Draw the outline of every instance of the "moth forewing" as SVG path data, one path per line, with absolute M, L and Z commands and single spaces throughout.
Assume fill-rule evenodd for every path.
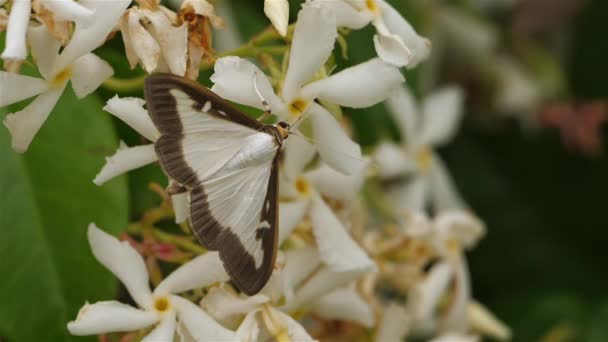
M 283 126 L 264 125 L 249 117 L 206 88 L 192 81 L 169 74 L 156 74 L 147 78 L 145 85 L 145 97 L 150 116 L 161 134 L 155 145 L 161 166 L 172 181 L 172 189 L 189 191 L 191 228 L 201 243 L 209 249 L 218 251 L 226 269 L 236 287 L 250 296 L 261 290 L 273 271 L 277 250 L 278 224 L 277 220 L 278 158 L 282 142 L 289 135 Z

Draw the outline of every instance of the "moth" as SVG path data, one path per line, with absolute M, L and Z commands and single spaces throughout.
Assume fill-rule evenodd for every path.
M 172 194 L 189 192 L 190 227 L 201 244 L 210 250 L 217 250 L 225 268 L 235 286 L 248 295 L 252 295 L 260 291 L 267 282 L 273 270 L 277 253 L 278 223 L 277 201 L 278 193 L 278 168 L 281 146 L 290 133 L 290 125 L 284 122 L 271 125 L 264 124 L 246 115 L 207 88 L 185 78 L 169 74 L 153 74 L 145 80 L 144 92 L 148 113 L 161 135 L 155 143 L 155 149 L 161 166 L 171 181 L 167 191 Z

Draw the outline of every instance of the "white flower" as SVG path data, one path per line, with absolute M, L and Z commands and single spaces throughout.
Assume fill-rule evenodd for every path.
M 78 22 L 72 38 L 66 47 L 58 54 L 60 46 L 58 42 L 52 38 L 45 26 L 31 27 L 28 35 L 33 57 L 44 80 L 31 77 L 0 72 L 0 107 L 8 105 L 36 96 L 35 100 L 21 111 L 7 115 L 4 121 L 12 136 L 12 147 L 19 152 L 24 152 L 54 107 L 70 80 L 77 97 L 81 98 L 93 92 L 103 81 L 111 76 L 113 71 L 110 65 L 90 52 L 104 42 L 107 36 L 112 30 L 120 15 L 129 4 L 131 0 L 118 0 L 114 1 L 82 1 L 82 5 L 97 13 L 94 23 L 87 26 Z
M 287 32 L 287 29 L 289 21 L 289 4 L 287 0 L 265 0 L 264 5 L 264 12 L 281 36 L 285 36 Z
M 497 318 L 482 304 L 472 299 L 468 306 L 468 312 L 471 328 L 475 331 L 486 336 L 489 336 L 499 340 L 511 340 L 511 331 L 508 326 L 507 326 Z
M 102 169 L 96 176 L 93 182 L 99 186 L 117 176 L 152 163 L 157 161 L 158 157 L 155 151 L 153 143 L 159 138 L 160 134 L 150 118 L 147 112 L 143 107 L 145 100 L 138 98 L 120 98 L 117 95 L 109 100 L 103 109 L 122 120 L 152 143 L 145 145 L 129 147 L 121 143 L 115 154 L 105 159 L 106 163 Z M 175 214 L 175 219 L 177 223 L 183 222 L 189 217 L 188 208 L 188 202 L 187 193 L 172 195 L 172 202 Z
M 360 146 L 349 139 L 333 116 L 314 99 L 326 100 L 339 105 L 358 108 L 371 106 L 386 98 L 394 88 L 403 82 L 403 78 L 399 70 L 377 59 L 346 69 L 329 77 L 316 81 L 310 82 L 314 75 L 321 69 L 333 50 L 337 34 L 335 16 L 325 8 L 306 4 L 299 13 L 291 48 L 288 70 L 280 92 L 280 97 L 275 94 L 269 81 L 255 65 L 239 57 L 227 57 L 219 59 L 215 65 L 215 73 L 211 78 L 214 83 L 212 90 L 221 96 L 235 102 L 262 109 L 262 103 L 254 88 L 253 78 L 256 74 L 256 83 L 262 95 L 270 106 L 273 112 L 285 120 L 293 121 L 305 113 L 310 116 L 316 146 L 325 163 L 338 170 L 347 173 L 355 172 L 362 167 Z
M 480 340 L 479 336 L 456 333 L 447 333 L 433 339 L 429 341 L 432 342 L 479 342 Z
M 376 267 L 373 262 L 351 237 L 347 229 L 325 201 L 322 196 L 341 201 L 347 204 L 355 198 L 362 186 L 366 170 L 362 169 L 358 174 L 345 175 L 325 165 L 320 166 L 303 174 L 303 168 L 315 157 L 314 149 L 309 143 L 298 136 L 294 136 L 285 142 L 285 161 L 284 166 L 286 175 L 281 181 L 280 193 L 282 200 L 279 207 L 279 244 L 283 241 L 308 214 L 312 224 L 312 229 L 322 261 L 331 269 L 336 272 L 348 272 L 358 270 L 371 270 Z
M 431 42 L 418 34 L 410 24 L 389 4 L 383 0 L 311 0 L 314 2 L 321 3 L 331 8 L 336 15 L 338 25 L 354 29 L 359 29 L 371 22 L 375 26 L 377 33 L 374 37 L 374 43 L 378 56 L 387 62 L 399 67 L 406 66 L 410 68 L 414 67 L 429 56 L 431 49 Z
M 375 152 L 374 157 L 379 167 L 379 176 L 383 179 L 393 179 L 405 176 L 412 176 L 407 182 L 397 184 L 389 190 L 389 196 L 398 209 L 406 208 L 415 211 L 422 211 L 429 203 L 438 210 L 464 207 L 464 203 L 456 190 L 443 162 L 433 149 L 449 142 L 456 133 L 462 115 L 463 95 L 459 88 L 447 87 L 437 91 L 426 98 L 419 109 L 416 104 L 410 92 L 404 88 L 397 91 L 387 100 L 389 112 L 393 117 L 400 131 L 402 139 L 402 146 L 387 142 L 382 143 Z
M 410 320 L 409 315 L 405 307 L 395 303 L 389 303 L 383 311 L 382 320 L 377 329 L 375 341 L 403 341 L 407 335 L 409 331 Z
M 173 341 L 177 324 L 183 325 L 189 334 L 197 340 L 233 341 L 236 335 L 216 322 L 197 306 L 186 299 L 174 294 L 197 288 L 208 286 L 216 282 L 221 282 L 229 280 L 217 253 L 209 252 L 192 260 L 175 271 L 161 282 L 152 293 L 148 286 L 148 275 L 144 260 L 128 242 L 122 242 L 91 224 L 88 231 L 88 237 L 94 256 L 120 279 L 139 308 L 138 309 L 116 301 L 104 301 L 93 304 L 85 304 L 78 314 L 76 320 L 68 323 L 68 330 L 75 335 L 86 335 L 137 330 L 156 325 L 142 341 Z
M 188 53 L 188 26 L 186 22 L 180 26 L 176 26 L 177 16 L 173 12 L 161 6 L 153 9 L 136 7 L 130 8 L 123 16 L 120 25 L 126 53 L 131 69 L 140 63 L 146 72 L 151 73 L 155 71 L 170 72 L 177 75 L 184 76 L 186 72 Z
M 473 216 L 463 211 L 445 211 L 436 216 L 433 221 L 426 220 L 422 217 L 418 217 L 406 224 L 406 235 L 411 231 L 415 231 L 415 238 L 427 241 L 439 258 L 437 262 L 428 272 L 427 276 L 420 282 L 415 285 L 408 297 L 408 307 L 411 313 L 413 324 L 418 328 L 424 330 L 435 330 L 457 332 L 463 333 L 469 330 L 469 324 L 468 305 L 471 300 L 470 277 L 464 251 L 473 247 L 484 234 L 485 230 L 483 223 Z M 448 293 L 450 288 L 454 288 L 448 307 L 443 314 L 436 317 L 435 313 L 441 299 Z M 412 224 L 422 225 L 421 228 L 412 227 Z M 454 287 L 448 286 L 454 282 Z
M 6 46 L 0 57 L 6 61 L 22 61 L 27 57 L 26 40 L 26 36 L 30 22 L 30 17 L 32 5 L 31 0 L 14 0 L 12 2 L 10 14 L 7 27 Z M 42 0 L 40 5 L 51 11 L 55 20 L 60 21 L 74 21 L 78 23 L 82 26 L 87 26 L 93 22 L 95 11 L 94 9 L 71 0 Z
M 281 335 L 288 335 L 292 341 L 311 341 L 312 339 L 298 322 L 285 313 L 305 309 L 326 319 L 345 320 L 352 321 L 367 327 L 373 326 L 373 312 L 369 304 L 364 301 L 358 293 L 351 288 L 340 288 L 359 275 L 330 273 L 322 265 L 316 249 L 308 247 L 285 251 L 283 263 L 279 262 L 267 286 L 257 295 L 250 297 L 239 295 L 223 287 L 211 289 L 201 302 L 202 307 L 219 321 L 229 326 L 240 325 L 236 333 L 242 341 L 251 341 L 266 340 L 273 337 L 279 340 Z

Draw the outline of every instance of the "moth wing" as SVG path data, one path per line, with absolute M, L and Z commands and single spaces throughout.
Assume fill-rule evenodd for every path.
M 192 188 L 222 167 L 243 145 L 247 138 L 259 132 L 262 124 L 242 113 L 208 89 L 195 82 L 171 74 L 155 74 L 146 79 L 144 88 L 147 108 L 151 118 L 161 135 L 155 143 L 155 148 L 161 164 L 167 175 L 182 185 Z
M 267 282 L 273 270 L 276 256 L 278 234 L 277 229 L 277 166 L 278 156 L 273 161 L 260 165 L 249 167 L 202 183 L 191 190 L 190 194 L 191 226 L 200 241 L 210 249 L 218 251 L 226 269 L 235 285 L 243 292 L 249 295 L 259 292 Z

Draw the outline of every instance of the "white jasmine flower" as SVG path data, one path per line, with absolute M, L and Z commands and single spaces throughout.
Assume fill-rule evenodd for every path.
M 139 308 L 135 308 L 116 301 L 104 301 L 92 304 L 85 304 L 78 314 L 76 320 L 68 323 L 68 330 L 74 335 L 86 335 L 137 330 L 156 325 L 142 341 L 173 341 L 177 324 L 183 325 L 190 336 L 198 340 L 231 341 L 235 340 L 235 333 L 223 327 L 190 301 L 174 294 L 207 286 L 217 282 L 229 281 L 229 277 L 225 271 L 217 253 L 210 252 L 200 256 L 183 265 L 160 283 L 154 291 L 150 291 L 148 275 L 144 260 L 128 242 L 122 242 L 91 224 L 88 231 L 88 237 L 94 256 L 120 279 Z
M 255 65 L 239 57 L 227 57 L 219 59 L 215 65 L 215 73 L 211 78 L 214 83 L 212 90 L 221 96 L 235 102 L 262 109 L 262 103 L 254 88 L 253 78 L 256 74 L 256 83 L 262 95 L 270 106 L 273 112 L 285 120 L 293 121 L 305 113 L 310 116 L 317 149 L 325 162 L 333 168 L 346 173 L 355 172 L 362 167 L 360 147 L 346 136 L 339 124 L 327 110 L 313 100 L 318 99 L 325 100 L 340 105 L 358 108 L 370 106 L 384 99 L 404 80 L 398 69 L 388 65 L 377 59 L 346 69 L 325 79 L 310 82 L 316 72 L 320 70 L 330 55 L 336 39 L 336 27 L 335 16 L 325 8 L 306 4 L 299 13 L 292 43 L 288 70 L 280 92 L 280 97 L 275 94 L 269 81 Z
M 289 22 L 289 4 L 287 0 L 265 0 L 264 5 L 264 12 L 271 22 L 277 31 L 281 36 L 285 36 L 287 33 L 287 29 Z
M 20 75 L 15 75 L 0 71 L 0 107 L 8 105 L 36 96 L 35 100 L 21 111 L 7 115 L 3 123 L 9 130 L 12 137 L 12 146 L 18 152 L 23 152 L 27 149 L 33 138 L 51 112 L 70 80 L 77 98 L 81 98 L 93 92 L 102 82 L 113 74 L 112 66 L 89 52 L 104 42 L 107 36 L 112 30 L 120 15 L 129 4 L 131 0 L 117 0 L 115 1 L 82 1 L 82 5 L 97 13 L 95 22 L 87 26 L 77 22 L 73 37 L 65 48 L 58 54 L 60 46 L 58 42 L 52 38 L 45 26 L 31 27 L 28 35 L 33 57 L 43 78 L 41 79 Z
M 11 7 L 10 16 L 8 21 L 6 41 L 6 46 L 0 57 L 5 61 L 23 61 L 27 57 L 26 40 L 26 36 L 30 22 L 30 17 L 32 6 L 32 0 L 13 0 Z M 41 0 L 40 5 L 50 12 L 54 20 L 59 21 L 73 21 L 77 23 L 81 26 L 88 26 L 93 22 L 95 11 L 94 6 L 88 6 L 86 1 L 77 2 L 70 0 Z
M 418 34 L 410 24 L 390 4 L 383 0 L 311 0 L 331 8 L 336 15 L 338 26 L 347 27 L 353 29 L 359 29 L 371 22 L 376 29 L 377 33 L 374 37 L 374 43 L 378 56 L 387 62 L 399 67 L 406 66 L 410 68 L 414 67 L 429 56 L 431 49 L 431 42 Z
M 455 188 L 452 180 L 439 156 L 432 149 L 444 145 L 450 141 L 457 131 L 462 115 L 463 95 L 461 89 L 454 87 L 448 87 L 439 90 L 424 99 L 419 110 L 410 92 L 404 88 L 394 92 L 387 102 L 389 112 L 393 117 L 400 131 L 402 139 L 402 146 L 387 142 L 382 143 L 375 152 L 374 158 L 379 167 L 379 175 L 381 179 L 392 179 L 408 176 L 412 177 L 407 182 L 395 185 L 389 192 L 389 196 L 398 209 L 406 208 L 415 211 L 421 211 L 430 203 L 434 209 L 439 210 L 466 206 Z
M 273 338 L 280 340 L 282 336 L 289 336 L 292 341 L 312 341 L 312 339 L 298 322 L 285 313 L 304 308 L 326 319 L 347 320 L 369 327 L 373 324 L 373 310 L 352 288 L 336 288 L 352 281 L 353 276 L 345 274 L 346 278 L 322 271 L 314 273 L 319 269 L 323 270 L 317 251 L 313 248 L 306 247 L 286 251 L 283 264 L 276 268 L 267 286 L 258 294 L 251 297 L 239 295 L 225 287 L 213 288 L 201 302 L 202 307 L 217 320 L 229 326 L 240 325 L 236 333 L 242 341 L 255 341 Z
M 394 303 L 389 303 L 383 311 L 382 319 L 376 333 L 376 341 L 403 341 L 409 332 L 409 314 L 404 306 Z
M 338 272 L 346 272 L 363 269 L 368 270 L 376 267 L 367 255 L 351 237 L 347 229 L 333 212 L 322 196 L 341 201 L 347 204 L 355 198 L 362 186 L 365 174 L 365 168 L 357 174 L 345 175 L 325 165 L 320 166 L 310 171 L 302 173 L 304 166 L 308 164 L 315 155 L 314 149 L 309 143 L 298 136 L 294 136 L 285 142 L 285 171 L 293 173 L 283 178 L 280 189 L 282 199 L 279 209 L 279 244 L 283 241 L 308 214 L 312 224 L 312 229 L 322 261 L 332 270 Z
M 138 98 L 119 98 L 117 95 L 109 100 L 103 109 L 113 115 L 119 118 L 152 143 L 145 145 L 128 147 L 122 142 L 115 154 L 105 159 L 106 163 L 102 169 L 96 176 L 93 182 L 99 186 L 115 177 L 157 161 L 158 157 L 154 148 L 154 143 L 160 136 L 160 134 L 150 118 L 147 112 L 143 107 L 145 100 Z M 188 202 L 187 193 L 172 195 L 172 202 L 175 214 L 176 223 L 184 222 L 189 217 L 188 208 Z
M 466 261 L 464 251 L 473 247 L 484 234 L 485 230 L 483 223 L 473 216 L 463 211 L 446 211 L 441 213 L 432 221 L 419 220 L 417 224 L 422 224 L 424 228 L 417 231 L 416 238 L 425 240 L 434 250 L 439 260 L 429 271 L 425 279 L 415 285 L 408 297 L 408 305 L 412 315 L 413 324 L 423 330 L 427 329 L 466 333 L 469 329 L 469 323 L 468 306 L 471 299 L 470 278 Z M 455 283 L 448 308 L 439 317 L 434 316 L 440 301 L 449 290 L 451 283 Z M 412 228 L 409 224 L 407 233 Z
M 453 333 L 448 333 L 432 339 L 430 342 L 479 342 L 480 340 L 479 336 L 463 334 Z
M 482 304 L 472 299 L 468 306 L 468 312 L 471 328 L 475 331 L 487 336 L 503 341 L 511 339 L 511 331 L 508 326 L 507 326 L 497 318 Z
M 140 63 L 146 72 L 151 73 L 156 71 L 169 72 L 181 76 L 185 75 L 187 66 L 188 50 L 188 25 L 185 23 L 179 26 L 177 24 L 177 15 L 166 8 L 157 5 L 156 8 L 131 7 L 124 15 L 120 23 L 126 53 L 131 69 Z

